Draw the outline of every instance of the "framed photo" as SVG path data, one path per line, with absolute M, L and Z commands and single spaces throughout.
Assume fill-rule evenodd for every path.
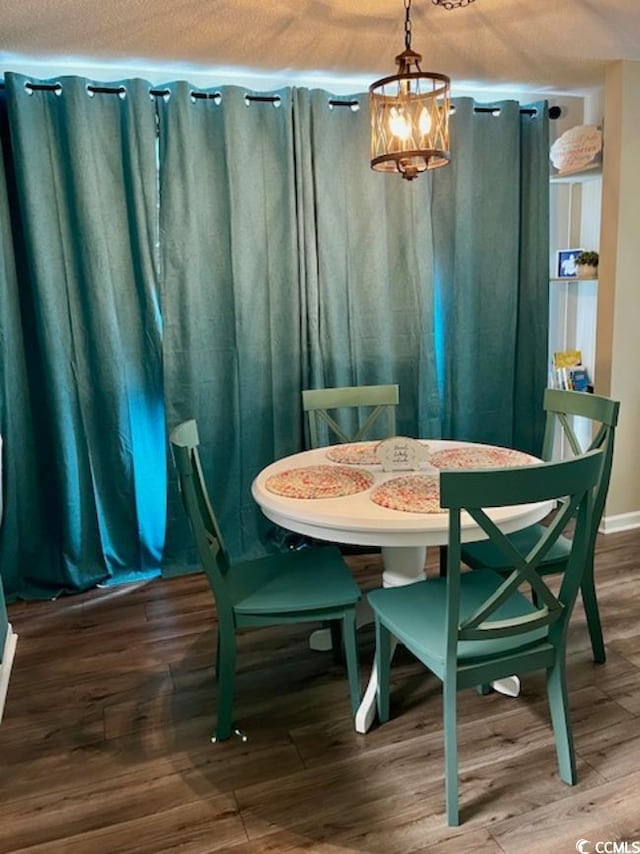
M 583 250 L 580 248 L 566 249 L 557 251 L 556 274 L 557 278 L 577 278 L 577 270 L 576 261 L 579 255 Z

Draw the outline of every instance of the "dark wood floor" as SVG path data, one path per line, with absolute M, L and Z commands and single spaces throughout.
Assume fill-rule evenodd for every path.
M 597 575 L 608 653 L 606 666 L 592 664 L 581 603 L 575 609 L 568 668 L 580 784 L 571 788 L 559 781 L 541 674 L 525 678 L 520 698 L 461 692 L 459 718 L 462 827 L 447 829 L 443 814 L 443 757 L 440 684 L 400 649 L 393 663 L 392 721 L 357 735 L 349 718 L 346 680 L 329 653 L 310 652 L 305 628 L 260 630 L 242 635 L 235 713 L 250 739 L 210 745 L 215 693 L 212 665 L 215 635 L 212 600 L 202 575 L 195 575 L 93 592 L 48 603 L 18 603 L 9 610 L 19 640 L 0 738 L 0 851 L 57 854 L 148 852 L 259 854 L 289 852 L 409 854 L 413 852 L 501 852 L 555 854 L 575 851 L 576 839 L 640 841 L 640 531 L 599 538 Z M 349 557 L 363 586 L 378 584 L 380 557 Z M 372 632 L 364 628 L 361 639 L 363 670 L 368 671 L 373 653 Z

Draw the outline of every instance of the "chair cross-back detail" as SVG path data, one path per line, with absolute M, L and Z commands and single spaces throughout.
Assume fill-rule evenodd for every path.
M 233 724 L 233 689 L 236 666 L 236 630 L 249 627 L 258 627 L 294 623 L 327 621 L 341 629 L 347 669 L 352 714 L 356 713 L 360 700 L 360 685 L 355 620 L 355 606 L 360 597 L 360 591 L 338 549 L 332 546 L 312 548 L 235 563 L 229 559 L 206 487 L 199 455 L 199 438 L 195 419 L 180 423 L 171 433 L 170 439 L 181 495 L 195 540 L 200 561 L 208 579 L 215 601 L 218 630 L 216 655 L 217 697 L 217 723 L 213 741 L 226 739 L 234 732 L 241 734 Z
M 459 824 L 457 737 L 456 724 L 457 691 L 509 676 L 544 669 L 560 776 L 568 785 L 576 782 L 575 759 L 570 725 L 565 666 L 567 629 L 585 566 L 589 544 L 595 485 L 599 477 L 603 452 L 596 450 L 574 459 L 517 468 L 440 472 L 440 503 L 449 513 L 448 563 L 446 577 L 424 580 L 408 586 L 383 588 L 368 594 L 376 621 L 376 665 L 379 673 L 378 710 L 381 722 L 389 719 L 390 639 L 392 634 L 442 681 L 445 754 L 446 813 L 449 825 Z M 527 553 L 521 554 L 490 518 L 487 508 L 559 500 L 559 510 Z M 461 571 L 462 512 L 469 514 L 503 556 L 503 565 L 510 568 L 504 575 L 490 569 Z M 539 569 L 568 523 L 575 520 L 575 529 L 559 592 L 551 591 Z
M 341 443 L 358 442 L 368 437 L 371 431 L 380 421 L 384 422 L 383 438 L 392 437 L 396 432 L 395 410 L 399 401 L 398 385 L 392 384 L 302 390 L 303 411 L 307 413 L 311 449 L 321 446 L 320 431 L 322 425 L 328 430 L 329 439 Z M 337 409 L 370 410 L 363 421 L 358 422 L 358 426 L 350 432 L 336 420 L 335 413 Z
M 572 453 L 577 455 L 596 449 L 603 450 L 602 467 L 594 495 L 594 509 L 589 540 L 587 567 L 582 580 L 581 590 L 594 659 L 598 663 L 604 662 L 606 657 L 596 592 L 594 565 L 595 548 L 598 529 L 603 513 L 610 481 L 613 457 L 615 432 L 619 414 L 619 402 L 600 396 L 580 392 L 546 389 L 544 396 L 544 408 L 547 414 L 542 454 L 545 461 L 552 458 L 558 425 Z M 503 570 L 504 555 L 489 541 L 467 544 L 462 548 L 462 561 L 473 569 L 488 568 Z M 561 537 L 541 564 L 540 571 L 545 574 L 563 572 L 572 546 L 567 538 Z M 510 535 L 511 544 L 521 553 L 526 553 L 540 533 L 541 525 L 536 525 Z M 582 448 L 572 424 L 573 416 L 589 419 L 592 439 L 586 448 Z

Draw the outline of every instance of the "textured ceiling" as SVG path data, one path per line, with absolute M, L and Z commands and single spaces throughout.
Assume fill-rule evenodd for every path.
M 73 58 L 87 62 L 129 64 L 171 69 L 176 65 L 203 71 L 231 67 L 294 76 L 314 72 L 368 79 L 394 72 L 394 56 L 403 49 L 403 0 L 176 0 L 24 0 L 0 0 L 0 60 L 3 70 L 12 70 L 12 62 L 25 58 L 56 62 Z M 423 69 L 447 73 L 458 86 L 504 85 L 540 92 L 581 94 L 602 84 L 605 63 L 617 59 L 640 60 L 640 0 L 478 0 L 467 7 L 450 11 L 434 6 L 430 0 L 412 0 L 413 48 L 423 54 Z

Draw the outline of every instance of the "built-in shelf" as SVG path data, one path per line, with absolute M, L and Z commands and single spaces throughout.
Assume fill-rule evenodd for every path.
M 550 283 L 574 283 L 587 282 L 598 281 L 597 277 L 577 277 L 569 276 L 567 277 L 554 277 L 549 279 Z
M 578 171 L 570 172 L 559 172 L 550 174 L 550 181 L 553 183 L 577 183 L 599 179 L 602 175 L 602 166 L 599 162 Z
M 549 282 L 549 325 L 548 354 L 550 369 L 552 371 L 553 355 L 556 351 L 580 350 L 582 364 L 587 369 L 591 385 L 595 382 L 597 308 L 599 285 L 597 272 L 590 278 L 558 276 L 558 257 L 556 251 L 552 251 Z M 570 247 L 598 250 L 602 188 L 602 162 L 600 158 L 580 168 L 550 172 L 551 250 L 561 250 Z M 592 440 L 590 424 L 587 419 L 574 417 L 573 428 L 582 446 L 587 447 Z M 573 454 L 565 439 L 557 437 L 554 458 L 563 459 Z

